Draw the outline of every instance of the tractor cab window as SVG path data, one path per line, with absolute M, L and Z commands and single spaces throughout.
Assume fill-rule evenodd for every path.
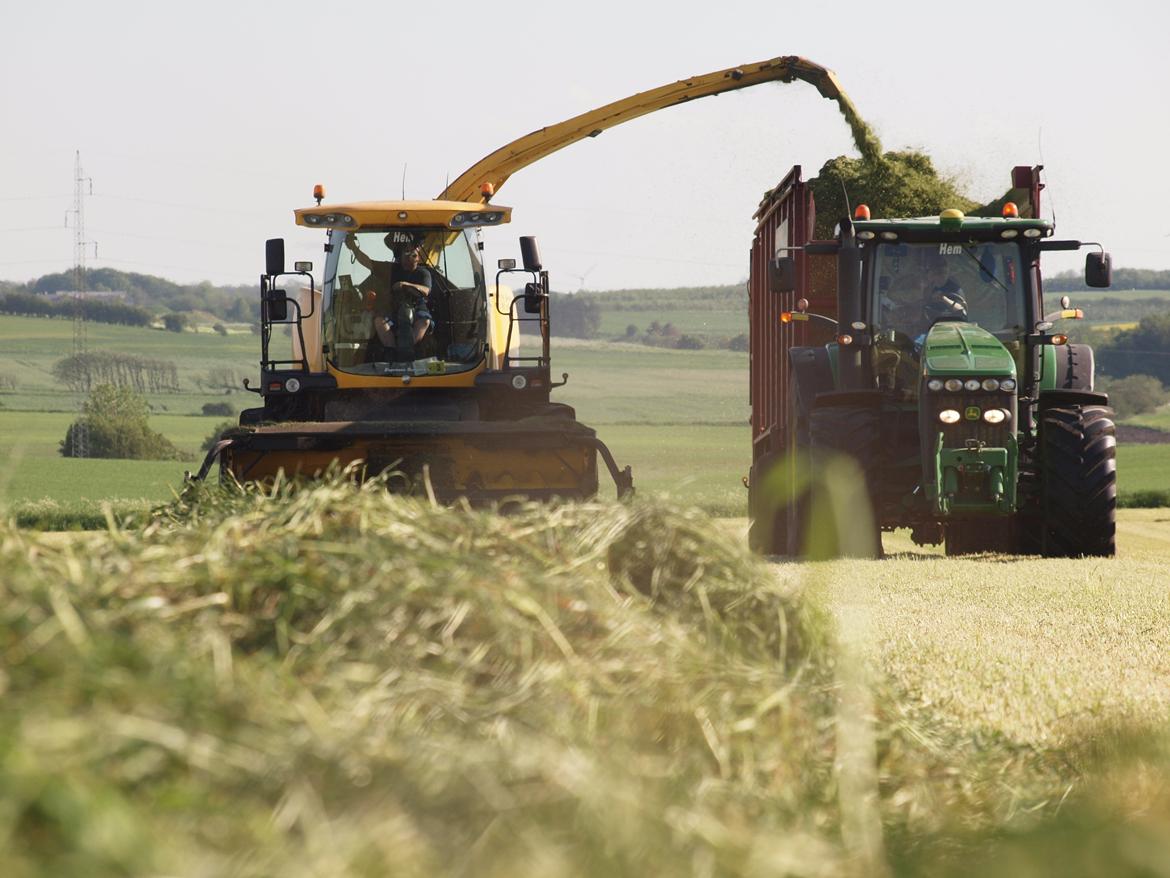
M 1018 245 L 1008 242 L 879 244 L 871 268 L 874 321 L 882 332 L 913 341 L 923 336 L 934 323 L 944 320 L 959 320 L 977 324 L 1005 341 L 1020 337 L 1026 330 L 1025 269 Z
M 486 295 L 483 272 L 478 253 L 466 232 L 441 228 L 398 227 L 333 233 L 324 287 L 325 339 L 330 363 L 343 371 L 375 375 L 431 375 L 465 371 L 474 367 L 482 360 L 486 339 Z

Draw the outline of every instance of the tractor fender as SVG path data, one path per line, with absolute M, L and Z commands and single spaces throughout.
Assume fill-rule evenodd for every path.
M 1086 390 L 1074 390 L 1059 389 L 1055 390 L 1041 390 L 1039 400 L 1039 405 L 1041 409 L 1057 406 L 1070 405 L 1109 406 L 1108 395 L 1104 393 Z
M 800 407 L 799 415 L 806 418 L 818 395 L 835 391 L 832 365 L 828 350 L 822 346 L 816 347 L 794 347 L 789 350 L 789 359 L 792 369 L 792 374 L 797 390 L 797 400 Z

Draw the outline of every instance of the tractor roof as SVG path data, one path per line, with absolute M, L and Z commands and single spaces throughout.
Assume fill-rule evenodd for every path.
M 1028 218 L 987 216 L 930 216 L 926 217 L 854 220 L 854 228 L 857 233 L 869 232 L 881 238 L 883 232 L 897 233 L 899 239 L 918 240 L 949 240 L 974 234 L 979 238 L 1002 237 L 1014 238 L 1019 236 L 1045 238 L 1053 235 L 1054 227 L 1048 220 Z M 1028 229 L 1039 230 L 1039 235 L 1026 235 Z M 1002 235 L 1006 231 L 1016 231 L 1015 235 Z
M 457 228 L 499 225 L 510 221 L 512 208 L 474 202 L 436 200 L 432 201 L 378 201 L 316 206 L 295 210 L 296 224 L 312 228 L 331 228 L 354 230 L 364 227 L 417 226 L 442 226 Z

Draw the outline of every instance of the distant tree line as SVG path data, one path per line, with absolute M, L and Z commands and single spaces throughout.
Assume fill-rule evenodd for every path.
M 149 325 L 155 315 L 164 312 L 207 312 L 227 322 L 254 322 L 259 319 L 259 296 L 257 288 L 251 284 L 218 286 L 205 281 L 195 284 L 179 284 L 160 277 L 106 268 L 99 268 L 86 271 L 84 286 L 87 291 L 108 291 L 125 293 L 125 302 L 99 302 L 105 309 L 138 307 L 139 312 L 124 312 L 138 315 L 131 319 L 109 319 L 109 315 L 120 312 L 96 309 L 86 317 L 96 321 Z M 71 315 L 72 302 L 55 303 L 40 295 L 70 291 L 77 285 L 72 270 L 47 274 L 23 284 L 0 282 L 0 310 L 10 313 L 37 316 L 56 316 Z M 2 303 L 17 295 L 12 305 L 23 310 L 11 310 Z M 86 299 L 87 308 L 98 306 L 99 299 Z M 140 311 L 146 313 L 146 323 L 141 323 Z M 36 303 L 40 303 L 35 310 L 26 310 Z M 65 310 L 45 310 L 46 306 Z
M 0 296 L 0 313 L 24 316 L 70 318 L 74 315 L 77 302 L 65 299 L 55 300 L 42 295 L 24 292 L 8 292 Z M 134 326 L 148 326 L 154 321 L 152 312 L 144 308 L 123 302 L 83 297 L 80 303 L 85 319 L 96 322 Z
M 178 393 L 180 388 L 176 363 L 170 361 L 145 358 L 131 354 L 106 351 L 95 351 L 65 357 L 53 365 L 53 376 L 73 390 L 79 392 L 87 392 L 100 385 L 105 385 L 132 390 L 138 393 Z
M 1170 290 L 1170 270 L 1135 269 L 1131 268 L 1114 268 L 1112 275 L 1112 288 L 1119 290 Z M 1065 292 L 1086 291 L 1092 289 L 1085 284 L 1083 271 L 1071 270 L 1051 276 L 1044 279 L 1044 288 L 1046 292 Z

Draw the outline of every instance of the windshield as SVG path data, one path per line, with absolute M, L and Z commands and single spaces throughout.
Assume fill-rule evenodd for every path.
M 872 265 L 873 311 L 879 330 L 894 331 L 918 340 L 938 320 L 960 320 L 976 324 L 1002 338 L 1013 337 L 1025 333 L 1026 307 L 1022 262 L 1018 244 L 1006 242 L 935 243 L 879 244 Z
M 364 374 L 397 375 L 429 375 L 466 371 L 481 362 L 486 340 L 486 293 L 482 268 L 476 249 L 466 232 L 442 228 L 396 227 L 333 234 L 324 287 L 324 340 L 330 362 L 340 370 Z

